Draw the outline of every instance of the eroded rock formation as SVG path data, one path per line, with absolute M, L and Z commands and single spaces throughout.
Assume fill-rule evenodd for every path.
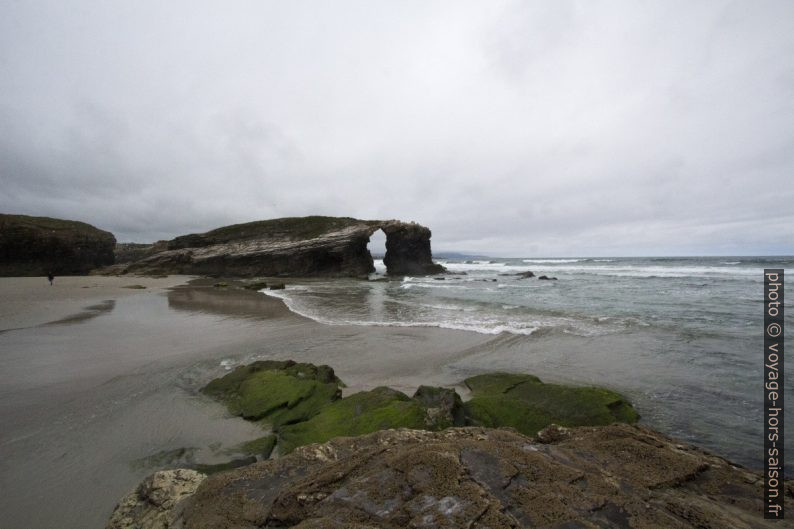
M 113 264 L 114 258 L 115 237 L 110 233 L 81 222 L 43 217 L 0 214 L 0 276 L 43 276 L 50 272 L 56 275 L 69 275 L 84 274 L 96 268 Z
M 691 446 L 685 446 L 647 428 L 622 424 L 566 429 L 552 426 L 532 438 L 513 431 L 470 427 L 433 432 L 405 429 L 381 431 L 361 437 L 335 439 L 329 442 L 296 448 L 290 455 L 207 477 L 193 494 L 169 503 L 149 501 L 146 494 L 128 497 L 115 512 L 109 528 L 131 527 L 114 522 L 123 517 L 140 528 L 182 527 L 188 529 L 223 527 L 228 529 L 260 527 L 393 529 L 404 528 L 506 528 L 535 527 L 560 529 L 587 528 L 653 528 L 682 529 L 712 527 L 722 529 L 792 527 L 790 521 L 763 520 L 763 486 L 761 476 Z M 152 510 L 169 525 L 147 523 Z M 786 503 L 790 509 L 792 491 L 790 482 L 787 486 Z
M 367 248 L 370 236 L 380 228 L 387 236 L 387 251 L 384 261 L 390 275 L 418 275 L 444 272 L 443 266 L 433 263 L 430 245 L 431 230 L 417 224 L 397 221 L 367 221 L 350 218 L 322 217 L 307 217 L 276 219 L 229 226 L 201 234 L 194 234 L 178 237 L 167 243 L 167 249 L 130 264 L 126 271 L 138 273 L 168 273 L 247 277 L 272 276 L 335 276 L 358 277 L 374 272 L 373 260 Z
M 173 527 L 174 522 L 180 515 L 179 507 L 183 499 L 195 493 L 200 483 L 205 479 L 207 475 L 188 469 L 171 470 L 159 471 L 148 477 L 132 492 L 122 499 L 108 522 L 108 527 L 115 529 L 129 529 L 160 528 Z
M 156 253 L 167 249 L 167 241 L 158 241 L 157 243 L 151 244 L 127 243 L 117 243 L 115 249 L 115 264 L 128 264 L 148 257 Z
M 384 262 L 390 275 L 426 275 L 444 272 L 443 266 L 433 263 L 430 243 L 431 231 L 424 226 L 393 221 L 380 226 L 386 235 L 386 253 L 384 257 Z

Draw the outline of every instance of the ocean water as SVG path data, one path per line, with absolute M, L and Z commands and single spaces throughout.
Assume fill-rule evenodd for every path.
M 450 272 L 442 276 L 387 279 L 382 261 L 376 261 L 377 272 L 367 280 L 308 281 L 266 294 L 283 299 L 291 311 L 329 325 L 402 326 L 440 327 L 493 335 L 494 339 L 453 368 L 464 374 L 490 369 L 533 372 L 548 380 L 604 385 L 626 393 L 635 403 L 647 424 L 754 468 L 762 466 L 763 268 L 791 268 L 794 257 L 715 257 L 651 258 L 526 258 L 438 259 Z M 514 274 L 529 270 L 558 280 L 523 279 Z M 794 405 L 791 389 L 786 390 L 789 404 Z M 791 310 L 785 319 L 791 330 Z

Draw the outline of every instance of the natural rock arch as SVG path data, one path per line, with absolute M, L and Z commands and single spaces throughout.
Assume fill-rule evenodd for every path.
M 431 232 L 428 228 L 415 223 L 406 223 L 398 221 L 388 221 L 376 227 L 369 235 L 380 229 L 386 234 L 386 252 L 384 260 L 388 275 L 423 275 L 440 273 L 446 271 L 442 266 L 433 262 L 430 242 Z
M 269 276 L 332 276 L 363 277 L 374 271 L 373 258 L 366 246 L 374 232 L 381 230 L 386 234 L 386 253 L 384 260 L 388 275 L 425 275 L 445 272 L 444 267 L 433 262 L 430 242 L 431 230 L 418 224 L 392 220 L 386 221 L 314 216 L 277 219 L 228 226 L 200 234 L 185 235 L 164 243 L 165 249 L 129 265 L 127 271 L 141 273 L 172 273 L 246 277 Z

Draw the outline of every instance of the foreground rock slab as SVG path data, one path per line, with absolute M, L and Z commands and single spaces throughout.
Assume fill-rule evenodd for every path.
M 554 425 L 534 439 L 513 431 L 471 427 L 432 432 L 417 430 L 387 430 L 356 438 L 338 438 L 325 444 L 300 447 L 290 455 L 206 478 L 194 493 L 174 503 L 167 515 L 170 527 L 199 528 L 291 527 L 296 528 L 507 528 L 530 527 L 563 529 L 594 528 L 736 528 L 793 527 L 790 521 L 765 521 L 761 515 L 763 490 L 760 476 L 698 449 L 682 445 L 644 427 L 616 424 L 608 426 L 565 429 Z M 162 511 L 162 504 L 124 510 L 144 518 L 150 510 Z M 788 485 L 786 503 L 790 503 L 792 488 Z

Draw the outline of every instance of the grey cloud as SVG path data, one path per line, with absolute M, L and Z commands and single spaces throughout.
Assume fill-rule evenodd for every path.
M 231 223 L 278 216 L 320 214 L 416 220 L 434 229 L 434 248 L 511 255 L 585 255 L 794 253 L 794 224 L 787 208 L 794 199 L 794 32 L 789 31 L 794 9 L 790 2 L 546 2 L 234 2 L 7 2 L 0 5 L 0 211 L 77 218 L 115 232 L 120 240 L 150 241 Z

